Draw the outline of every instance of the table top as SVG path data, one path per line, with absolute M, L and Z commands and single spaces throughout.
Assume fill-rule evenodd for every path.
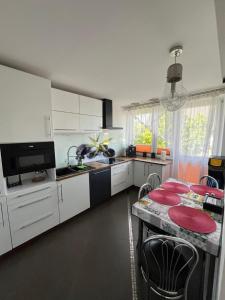
M 216 231 L 212 233 L 208 234 L 201 234 L 190 231 L 183 228 L 174 223 L 170 218 L 168 214 L 168 211 L 171 206 L 163 205 L 155 202 L 148 198 L 147 195 L 140 200 L 134 203 L 132 207 L 132 213 L 136 216 L 142 220 L 151 224 L 161 229 L 170 234 L 184 239 L 190 242 L 197 247 L 210 254 L 217 256 L 219 255 L 220 246 L 221 242 L 222 222 L 221 216 L 210 212 L 211 217 L 215 220 L 216 224 Z M 204 197 L 197 195 L 191 191 L 187 194 L 180 195 L 181 199 L 181 203 L 178 205 L 182 205 L 200 209 L 203 209 L 202 204 Z M 166 181 L 178 182 L 183 183 L 183 182 L 170 178 Z M 191 185 L 186 183 L 184 184 Z

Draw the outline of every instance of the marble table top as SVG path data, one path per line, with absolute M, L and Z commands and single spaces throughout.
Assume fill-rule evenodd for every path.
M 190 242 L 197 247 L 210 254 L 218 257 L 221 243 L 222 223 L 222 217 L 214 213 L 209 212 L 209 213 L 216 223 L 216 231 L 212 233 L 208 234 L 201 234 L 187 230 L 179 226 L 172 221 L 168 215 L 168 211 L 171 206 L 164 205 L 157 203 L 153 201 L 146 196 L 140 200 L 134 203 L 132 207 L 132 213 L 136 216 L 142 220 L 151 224 L 161 229 L 170 234 L 184 239 Z M 178 205 L 182 205 L 200 209 L 203 209 L 202 205 L 203 197 L 192 192 L 180 195 L 181 199 L 181 203 Z M 180 182 L 180 181 L 170 178 L 166 181 Z

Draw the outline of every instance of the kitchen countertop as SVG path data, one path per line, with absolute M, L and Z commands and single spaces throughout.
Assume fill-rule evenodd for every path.
M 119 159 L 123 159 L 125 161 L 139 161 L 151 163 L 155 164 L 166 165 L 172 164 L 172 160 L 170 159 L 164 160 L 158 159 L 160 158 L 156 158 L 144 157 L 138 156 L 136 157 L 116 157 Z
M 56 181 L 60 181 L 66 179 L 76 176 L 82 175 L 83 174 L 88 173 L 94 170 L 104 169 L 107 168 L 130 161 L 140 161 L 150 163 L 157 164 L 165 166 L 171 164 L 172 164 L 172 160 L 166 160 L 164 161 L 157 158 L 153 159 L 154 158 L 145 157 L 147 158 L 141 157 L 117 157 L 117 159 L 121 159 L 121 161 L 117 161 L 116 163 L 112 164 L 106 164 L 95 161 L 86 163 L 86 165 L 92 167 L 93 169 L 80 172 L 77 172 L 69 174 L 62 176 L 56 178 Z

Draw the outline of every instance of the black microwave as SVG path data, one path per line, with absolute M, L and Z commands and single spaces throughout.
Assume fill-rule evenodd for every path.
M 25 143 L 3 144 L 0 145 L 2 162 L 3 172 L 4 177 L 6 177 L 26 173 L 36 171 L 47 170 L 45 169 L 55 168 L 55 159 L 54 142 L 39 142 L 37 143 Z

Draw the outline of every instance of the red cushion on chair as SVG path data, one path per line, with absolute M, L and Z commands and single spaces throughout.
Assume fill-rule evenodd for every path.
M 220 199 L 224 197 L 224 195 L 223 191 L 220 190 L 216 188 L 211 187 L 204 185 L 192 185 L 190 188 L 191 190 L 197 194 L 204 196 L 205 195 L 208 193 L 209 194 L 214 194 L 215 196 L 216 197 Z
M 151 191 L 148 195 L 149 199 L 150 199 L 160 204 L 172 206 L 179 204 L 181 202 L 180 197 L 180 196 L 176 194 L 166 190 L 162 190 L 158 189 Z
M 190 191 L 189 187 L 181 183 L 173 182 L 169 182 L 169 181 L 164 183 L 160 186 L 163 188 L 171 192 L 180 194 L 184 194 L 189 192 Z
M 216 231 L 216 224 L 214 220 L 206 213 L 205 212 L 195 208 L 184 206 L 177 206 L 175 207 L 171 207 L 168 212 L 168 214 L 171 220 L 179 226 L 191 231 L 204 234 L 212 233 L 212 232 Z

